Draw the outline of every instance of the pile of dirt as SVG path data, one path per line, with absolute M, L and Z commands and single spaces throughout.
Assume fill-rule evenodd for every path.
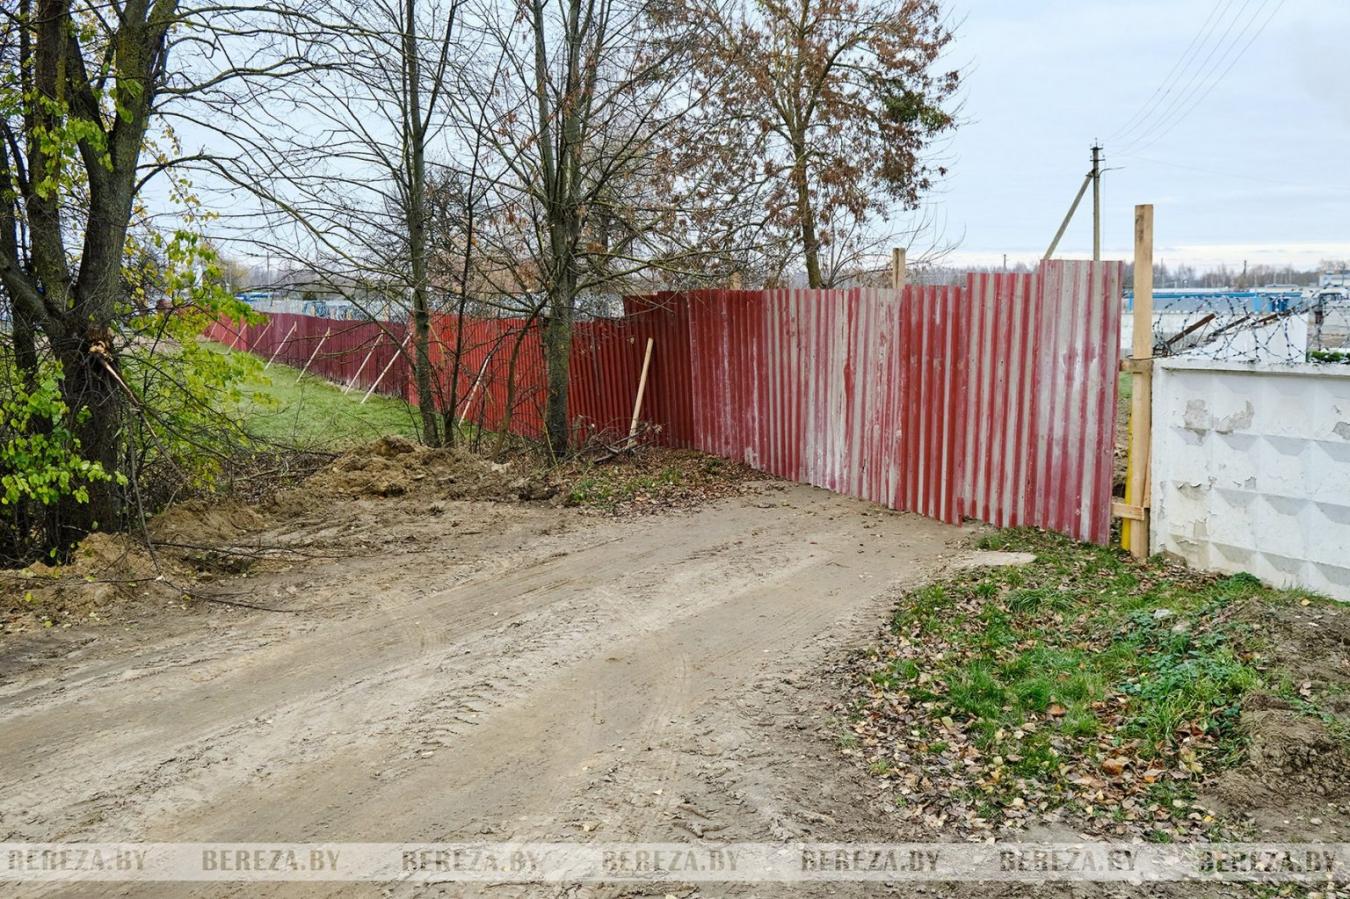
M 1343 839 L 1350 830 L 1350 606 L 1309 599 L 1284 605 L 1260 604 L 1242 610 L 1243 621 L 1270 642 L 1269 662 L 1285 682 L 1279 696 L 1265 690 L 1249 695 L 1244 702 L 1239 723 L 1249 742 L 1242 764 L 1219 775 L 1205 795 L 1231 819 L 1244 821 L 1253 838 L 1294 840 L 1307 839 Z
M 95 533 L 84 539 L 73 551 L 67 564 L 60 565 L 37 562 L 21 569 L 0 571 L 0 634 L 94 622 L 107 617 L 109 610 L 132 596 L 141 597 L 171 593 L 161 574 L 167 564 L 174 572 L 177 568 L 162 558 L 158 567 L 142 542 L 123 534 Z
M 181 544 L 210 544 L 229 541 L 244 533 L 259 530 L 267 521 L 256 509 L 234 498 L 216 498 L 212 499 L 191 499 L 172 505 L 153 518 L 147 525 L 152 540 L 166 545 Z
M 280 492 L 265 508 L 270 516 L 299 515 L 343 501 L 403 497 L 458 500 L 544 500 L 556 494 L 559 488 L 543 473 L 520 462 L 495 463 L 460 449 L 426 448 L 398 436 L 387 436 L 370 445 L 347 452 L 298 487 Z

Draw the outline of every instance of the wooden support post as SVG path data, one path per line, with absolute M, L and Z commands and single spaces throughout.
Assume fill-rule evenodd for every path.
M 229 348 L 232 352 L 237 349 L 239 342 L 243 337 L 246 331 L 247 323 L 241 320 L 239 328 L 235 333 L 235 337 Z
M 264 370 L 268 369 L 278 356 L 293 333 L 297 326 L 297 323 L 293 323 L 290 329 L 285 336 L 265 365 Z
M 647 340 L 633 412 L 630 424 L 629 439 L 633 439 L 636 435 L 640 415 L 644 397 L 654 342 L 650 336 Z
M 894 248 L 892 252 L 892 289 L 899 291 L 905 289 L 907 276 L 906 265 L 906 250 L 902 248 Z
M 352 388 L 372 356 L 379 342 L 378 337 L 363 359 L 355 373 L 344 387 L 342 393 L 347 394 Z
M 466 398 L 462 411 L 459 417 L 459 424 L 463 425 L 471 408 L 472 403 L 481 384 L 484 378 L 486 369 L 494 352 L 497 347 L 493 347 L 485 357 L 474 383 L 471 388 L 470 394 Z
M 313 352 L 297 378 L 297 384 L 299 384 L 305 374 L 331 333 L 331 327 L 329 327 L 316 346 Z
M 271 328 L 273 322 L 269 319 L 267 324 L 259 334 L 255 341 L 246 344 L 246 350 L 251 350 L 252 346 L 255 346 L 262 341 L 263 338 Z
M 1092 182 L 1092 175 L 1090 171 L 1085 178 L 1066 215 L 1042 259 L 1047 260 L 1052 258 L 1057 247 L 1072 219 L 1088 187 Z
M 1140 513 L 1138 518 L 1129 517 L 1122 523 L 1122 544 L 1136 559 L 1148 556 L 1150 535 L 1149 508 L 1151 428 L 1151 386 L 1153 342 L 1153 205 L 1138 205 L 1135 211 L 1135 241 L 1133 327 L 1131 381 L 1132 389 L 1125 505 Z
M 412 335 L 410 330 L 403 343 L 399 346 L 398 350 L 391 358 L 364 396 L 360 404 L 363 405 L 368 401 L 400 355 Z

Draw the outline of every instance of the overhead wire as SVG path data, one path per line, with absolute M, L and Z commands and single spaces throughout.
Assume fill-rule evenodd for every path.
M 1172 90 L 1168 82 L 1174 82 L 1189 67 L 1190 61 L 1202 46 L 1208 42 L 1208 37 L 1219 21 L 1216 17 L 1220 10 L 1232 5 L 1235 0 L 1216 0 L 1200 29 L 1193 35 L 1190 43 L 1168 72 L 1160 81 L 1153 93 L 1117 130 L 1107 137 L 1106 143 L 1111 143 L 1117 138 L 1126 138 L 1134 128 L 1144 120 L 1156 105 L 1168 96 Z
M 1146 151 L 1165 137 L 1213 92 L 1213 91 L 1229 74 L 1251 46 L 1264 32 L 1288 0 L 1278 0 L 1270 12 L 1219 74 L 1186 106 L 1178 108 L 1177 113 L 1166 120 L 1160 120 L 1159 125 L 1162 129 L 1156 136 L 1146 142 L 1147 133 L 1141 135 L 1121 152 L 1137 152 Z M 1270 0 L 1264 0 L 1252 20 L 1253 24 Z
M 1204 84 L 1222 64 L 1238 41 L 1242 38 L 1261 10 L 1271 0 L 1260 0 L 1256 10 L 1248 17 L 1247 12 L 1253 0 L 1244 0 L 1234 15 L 1228 18 L 1226 26 L 1179 89 L 1171 93 L 1169 98 L 1163 105 L 1156 109 L 1142 131 L 1137 130 L 1126 144 L 1127 149 L 1154 133 L 1161 122 L 1169 120 L 1175 111 L 1183 105 L 1192 97 L 1199 86 Z M 1240 21 L 1243 23 L 1234 35 L 1234 29 Z

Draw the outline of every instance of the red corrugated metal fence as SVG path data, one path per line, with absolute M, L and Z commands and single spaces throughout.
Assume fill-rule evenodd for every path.
M 627 298 L 624 318 L 577 323 L 572 340 L 569 414 L 579 434 L 626 432 L 647 339 L 655 344 L 642 417 L 656 426 L 656 441 L 744 461 L 768 473 L 951 522 L 970 517 L 1002 525 L 1036 525 L 1102 544 L 1109 536 L 1122 264 L 1054 261 L 1032 274 L 972 274 L 963 288 L 910 286 L 902 292 L 881 289 L 708 291 Z M 432 327 L 438 406 L 454 395 L 468 420 L 534 437 L 542 435 L 545 369 L 538 324 L 517 319 L 465 320 L 457 333 L 455 319 L 441 316 Z M 226 323 L 214 326 L 209 337 L 265 355 L 303 366 L 326 331 L 330 332 L 310 369 L 337 380 L 371 384 L 406 336 L 405 326 L 329 321 L 277 314 L 239 336 Z M 381 392 L 412 396 L 408 364 L 400 358 L 380 385 Z M 451 364 L 457 344 L 461 360 L 455 392 Z

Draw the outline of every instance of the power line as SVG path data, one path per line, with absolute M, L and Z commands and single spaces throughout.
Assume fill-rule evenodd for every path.
M 1186 106 L 1178 109 L 1177 114 L 1166 121 L 1161 132 L 1146 143 L 1141 143 L 1148 135 L 1141 135 L 1126 149 L 1138 151 L 1147 150 L 1168 135 L 1175 126 L 1186 118 L 1198 105 L 1204 101 L 1227 76 L 1241 59 L 1249 48 L 1263 33 L 1288 0 L 1278 0 L 1267 17 L 1242 46 L 1223 70 Z M 1257 12 L 1257 16 L 1269 1 L 1264 0 Z
M 1107 142 L 1126 137 L 1135 126 L 1141 123 L 1148 114 L 1170 91 L 1169 82 L 1182 73 L 1188 66 L 1193 53 L 1208 40 L 1208 35 L 1217 23 L 1216 14 L 1223 8 L 1232 4 L 1236 0 L 1217 0 L 1200 29 L 1195 33 L 1186 49 L 1159 83 L 1152 95 L 1135 113 L 1112 134 L 1108 136 Z
M 1311 191 L 1319 193 L 1332 192 L 1350 193 L 1350 187 L 1325 184 L 1321 185 L 1303 184 L 1258 176 L 1163 160 L 1140 155 L 1136 153 L 1123 154 L 1141 162 L 1232 179 L 1244 180 L 1281 187 Z
M 1228 22 L 1227 26 L 1200 63 L 1183 85 L 1163 107 L 1156 111 L 1152 121 L 1126 144 L 1127 151 L 1151 135 L 1193 96 L 1199 85 L 1203 84 L 1224 61 L 1255 21 L 1270 0 L 1260 0 L 1259 4 L 1233 36 L 1233 28 L 1243 19 L 1252 0 L 1243 0 L 1242 6 Z M 1214 60 L 1222 47 L 1224 52 Z

